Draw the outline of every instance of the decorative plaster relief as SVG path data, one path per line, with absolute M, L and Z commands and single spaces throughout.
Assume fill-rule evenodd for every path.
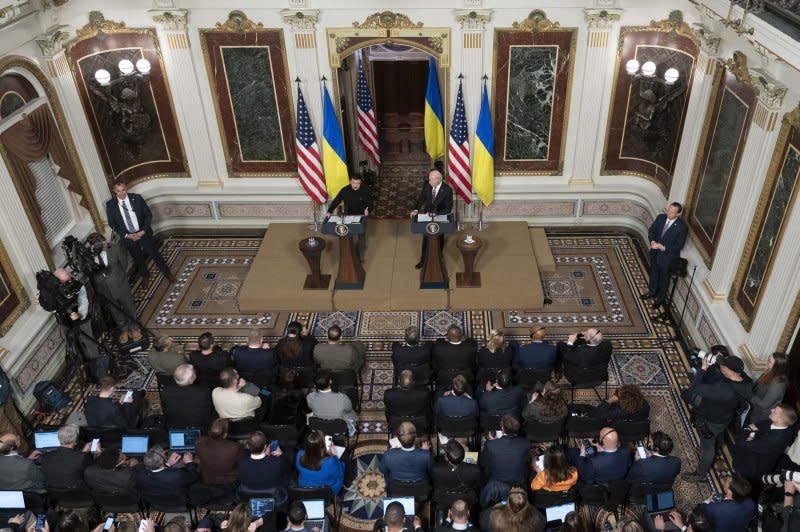
M 212 217 L 210 205 L 202 203 L 187 204 L 167 203 L 160 203 L 151 207 L 155 218 L 162 219 L 172 217 Z
M 574 217 L 576 210 L 576 203 L 573 201 L 551 202 L 525 201 L 494 201 L 491 206 L 485 208 L 485 213 L 495 216 L 536 216 L 559 217 Z
M 16 382 L 23 394 L 36 382 L 43 369 L 47 366 L 50 361 L 63 353 L 62 347 L 64 343 L 60 327 L 55 326 L 47 336 L 35 349 L 34 353 L 25 364 L 23 368 L 15 378 Z
M 642 222 L 645 227 L 649 227 L 654 218 L 646 208 L 636 203 L 627 201 L 605 201 L 589 200 L 584 202 L 581 216 L 617 216 L 632 217 Z
M 719 339 L 717 335 L 707 320 L 704 314 L 697 327 L 698 332 L 701 336 L 705 345 L 700 347 L 706 348 L 720 343 Z
M 219 210 L 221 218 L 242 217 L 257 217 L 264 218 L 273 217 L 277 218 L 286 217 L 309 217 L 311 210 L 311 205 L 307 203 L 293 204 L 289 205 L 283 204 L 241 203 L 223 203 L 219 205 Z

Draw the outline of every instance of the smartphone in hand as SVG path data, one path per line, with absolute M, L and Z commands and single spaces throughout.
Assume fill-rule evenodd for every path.
M 110 515 L 112 516 L 108 516 L 104 523 L 103 528 L 104 532 L 110 530 L 113 525 L 115 520 L 115 515 Z
M 44 529 L 46 521 L 46 515 L 44 514 L 39 514 L 38 513 L 36 522 L 35 527 L 36 532 L 42 532 Z
M 99 438 L 94 438 L 91 443 L 90 451 L 93 453 L 97 452 L 99 443 L 100 442 Z
M 269 452 L 272 453 L 276 451 L 279 446 L 279 441 L 277 440 L 272 440 L 270 444 Z

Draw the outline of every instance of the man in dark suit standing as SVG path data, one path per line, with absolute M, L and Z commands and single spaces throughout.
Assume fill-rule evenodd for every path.
M 196 372 L 191 364 L 182 364 L 176 368 L 174 374 L 175 384 L 165 385 L 160 392 L 161 405 L 165 416 L 165 423 L 167 428 L 208 427 L 213 416 L 213 410 L 210 389 L 206 386 L 196 382 Z
M 331 202 L 325 216 L 326 222 L 341 203 L 343 205 L 342 214 L 346 216 L 365 216 L 364 222 L 365 224 L 372 204 L 370 190 L 363 185 L 362 176 L 358 174 L 353 174 L 349 180 L 349 184 L 341 189 Z M 358 249 L 362 259 L 366 248 L 366 231 L 358 237 Z
M 424 184 L 420 195 L 417 201 L 416 208 L 411 213 L 412 217 L 419 213 L 435 215 L 449 215 L 453 208 L 453 190 L 448 184 L 444 183 L 442 173 L 436 169 L 431 169 L 428 175 L 428 182 Z M 426 237 L 423 235 L 421 256 L 420 260 L 416 266 L 417 269 L 421 269 L 427 256 Z M 444 245 L 444 234 L 438 235 L 440 250 Z
M 797 420 L 797 412 L 790 405 L 780 404 L 771 409 L 768 419 L 745 427 L 733 450 L 733 468 L 756 487 L 760 485 L 761 476 L 771 473 L 775 468 L 778 460 L 782 455 L 785 448 L 793 442 L 796 431 L 792 428 Z
M 680 252 L 684 245 L 687 237 L 688 231 L 687 225 L 679 218 L 682 211 L 682 205 L 676 201 L 669 205 L 665 213 L 658 215 L 650 227 L 648 233 L 650 253 L 650 279 L 647 293 L 643 295 L 644 299 L 654 298 L 653 309 L 660 306 L 665 302 L 669 281 L 669 271 L 671 266 L 680 256 Z
M 145 200 L 139 194 L 128 193 L 126 184 L 121 180 L 116 180 L 113 186 L 114 197 L 106 202 L 106 212 L 109 224 L 113 231 L 121 237 L 124 244 L 134 260 L 138 275 L 145 279 L 149 278 L 146 266 L 146 256 L 151 257 L 162 274 L 173 284 L 176 280 L 165 260 L 158 250 L 151 226 L 152 214 Z
M 665 432 L 657 431 L 650 436 L 650 442 L 646 450 L 646 458 L 640 458 L 637 452 L 634 456 L 635 461 L 628 472 L 626 479 L 629 483 L 648 483 L 664 485 L 671 485 L 680 472 L 681 466 L 680 458 L 670 455 L 673 449 L 673 441 Z

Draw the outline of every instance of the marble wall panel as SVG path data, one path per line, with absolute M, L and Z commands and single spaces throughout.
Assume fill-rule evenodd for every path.
M 751 86 L 738 80 L 735 75 L 725 68 L 720 70 L 716 92 L 709 103 L 708 118 L 698 155 L 690 188 L 687 222 L 708 266 L 712 263 L 727 210 L 728 203 L 735 183 L 736 175 L 752 115 L 756 94 Z
M 720 343 L 719 337 L 713 329 L 713 328 L 704 315 L 701 319 L 697 327 L 697 329 L 702 338 L 704 345 L 698 347 L 707 348 Z
M 212 214 L 210 205 L 203 203 L 184 204 L 174 203 L 161 203 L 153 205 L 151 209 L 155 218 L 161 220 L 172 217 L 211 217 Z
M 219 205 L 220 216 L 224 218 L 243 217 L 258 217 L 260 218 L 273 217 L 279 218 L 298 217 L 310 218 L 312 214 L 312 209 L 310 205 L 305 203 L 297 204 L 274 204 L 252 203 L 224 203 Z
M 636 203 L 625 201 L 605 201 L 594 200 L 590 201 L 584 201 L 581 216 L 615 216 L 632 217 L 642 222 L 645 227 L 649 227 L 653 220 L 653 218 L 648 209 L 641 205 Z
M 491 206 L 485 208 L 485 212 L 490 215 L 495 216 L 545 216 L 570 217 L 575 216 L 576 210 L 576 203 L 573 201 L 549 202 L 527 201 L 494 201 Z
M 772 267 L 777 251 L 781 245 L 787 222 L 796 206 L 798 191 L 800 187 L 800 110 L 796 110 L 791 116 L 796 116 L 794 124 L 785 119 L 759 201 L 743 255 L 730 297 L 732 303 L 746 329 L 750 327 L 760 304 L 764 288 L 769 281 Z
M 37 381 L 40 374 L 53 358 L 64 355 L 64 342 L 61 329 L 56 325 L 40 344 L 35 349 L 35 351 L 15 378 L 16 382 L 23 394 Z
M 696 43 L 688 37 L 682 35 L 638 28 L 622 28 L 622 43 L 614 85 L 605 152 L 602 168 L 603 174 L 629 174 L 640 175 L 655 180 L 666 192 L 670 187 L 685 119 L 694 73 L 694 65 L 698 51 Z M 670 68 L 677 68 L 680 78 L 674 85 L 667 85 L 656 80 L 627 74 L 625 63 L 634 58 L 642 64 L 649 60 L 657 64 L 656 78 L 663 79 L 664 72 Z
M 561 172 L 563 161 L 563 144 L 565 139 L 574 49 L 575 30 L 567 29 L 534 33 L 513 29 L 497 29 L 496 36 L 495 88 L 494 93 L 495 131 L 502 134 L 495 134 L 495 170 L 501 174 L 557 174 Z

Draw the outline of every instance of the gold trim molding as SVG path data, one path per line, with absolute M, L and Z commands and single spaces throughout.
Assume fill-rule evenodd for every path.
M 512 25 L 512 29 L 524 31 L 528 31 L 535 33 L 546 31 L 569 31 L 561 28 L 559 23 L 551 21 L 543 10 L 539 9 L 535 9 L 529 13 L 526 19 L 520 22 L 514 22 Z
M 747 344 L 743 344 L 739 347 L 739 351 L 747 367 L 751 372 L 756 371 L 763 372 L 767 366 L 766 362 L 762 362 L 758 361 L 752 352 Z
M 240 10 L 234 10 L 229 13 L 228 18 L 224 23 L 217 23 L 215 26 L 214 31 L 220 32 L 241 33 L 260 31 L 264 30 L 265 28 L 261 22 L 257 23 L 251 20 Z
M 704 278 L 703 285 L 706 290 L 711 298 L 716 301 L 724 301 L 728 294 L 721 292 L 717 292 L 713 286 L 708 278 Z
M 111 20 L 107 20 L 100 11 L 90 11 L 89 16 L 89 22 L 84 26 L 76 31 L 76 42 L 94 37 L 102 33 L 116 33 L 124 31 L 134 31 L 127 28 L 124 22 L 119 22 Z
M 800 320 L 800 292 L 795 299 L 795 301 L 790 311 L 789 316 L 785 325 L 777 346 L 777 351 L 784 352 L 788 352 L 791 346 L 790 343 L 798 324 L 798 320 Z
M 360 23 L 356 21 L 352 23 L 352 27 L 358 29 L 387 29 L 385 30 L 396 29 L 421 28 L 425 25 L 421 22 L 414 23 L 408 16 L 387 10 L 382 12 L 377 12 L 367 17 L 364 22 Z
M 653 31 L 671 34 L 686 37 L 693 41 L 700 49 L 702 45 L 702 41 L 699 37 L 697 31 L 691 28 L 683 19 L 683 13 L 679 10 L 672 10 L 667 18 L 659 21 L 651 20 L 649 26 L 627 26 L 622 28 L 619 35 L 617 55 L 620 57 L 624 43 L 624 39 L 627 33 L 646 31 Z
M 19 278 L 3 243 L 0 240 L 0 264 L 9 281 L 9 285 L 8 289 L 16 295 L 19 301 L 18 305 L 0 324 L 0 338 L 8 332 L 15 322 L 30 305 L 30 300 Z M 4 350 L 0 352 L 0 361 L 9 352 Z

